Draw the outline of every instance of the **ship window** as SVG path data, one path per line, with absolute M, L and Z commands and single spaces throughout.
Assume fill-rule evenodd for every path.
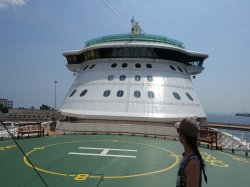
M 112 50 L 109 48 L 100 48 L 102 49 L 97 49 L 94 51 L 99 51 L 98 54 L 99 52 L 100 58 L 111 58 L 112 56 Z
M 100 50 L 94 50 L 95 59 L 99 59 L 101 57 Z
M 154 92 L 152 91 L 148 91 L 148 97 L 152 99 L 155 97 Z
M 73 59 L 73 63 L 76 64 L 77 64 L 77 58 L 78 57 L 74 56 L 71 58 Z
M 171 65 L 170 64 L 170 68 L 174 71 L 176 71 L 175 67 Z
M 120 77 L 120 81 L 124 81 L 126 78 L 126 76 L 125 75 L 121 75 Z
M 124 57 L 126 58 L 127 57 L 131 57 L 131 48 L 125 47 L 124 50 Z
M 82 62 L 86 61 L 84 53 L 83 52 L 80 56 L 81 62 Z
M 81 64 L 83 61 L 82 57 L 80 56 L 82 55 L 77 55 L 76 58 L 77 59 L 76 62 L 77 64 Z
M 91 59 L 95 59 L 96 58 L 95 55 L 95 51 L 93 50 L 90 51 L 91 55 Z
M 117 57 L 117 55 L 119 48 L 112 48 L 112 56 L 113 58 Z
M 95 64 L 91 65 L 89 69 L 90 69 L 94 68 Z
M 110 66 L 113 68 L 117 67 L 117 63 L 114 63 Z
M 83 70 L 83 71 L 87 69 L 89 65 L 87 65 Z
M 138 47 L 132 48 L 133 50 L 133 57 L 137 58 L 140 57 L 140 48 Z
M 153 82 L 153 77 L 151 76 L 147 76 L 147 80 L 150 82 Z
M 150 64 L 146 64 L 146 67 L 150 69 L 152 68 L 152 65 Z
M 117 93 L 117 97 L 122 97 L 124 93 L 123 90 L 118 90 Z
M 108 78 L 109 81 L 112 81 L 114 79 L 114 75 L 109 75 Z
M 135 81 L 140 81 L 141 79 L 142 78 L 138 75 L 135 76 Z
M 154 51 L 150 48 L 146 48 L 146 57 L 151 58 L 153 58 L 154 57 L 153 52 Z
M 165 49 L 146 47 L 110 47 L 112 48 L 107 48 L 95 49 L 86 51 L 81 54 L 77 55 L 73 55 L 67 56 L 68 64 L 79 64 L 85 61 L 93 59 L 112 58 L 121 58 L 119 57 L 126 58 L 154 58 L 159 59 L 170 60 L 183 63 L 189 66 L 202 66 L 204 58 L 199 56 L 195 57 L 191 57 L 187 54 L 180 51 L 174 51 L 170 49 Z M 188 62 L 191 60 L 193 62 Z
M 141 95 L 140 91 L 136 90 L 135 92 L 134 90 L 134 97 L 136 98 L 140 98 L 141 96 Z
M 173 92 L 174 97 L 178 100 L 182 100 L 181 99 L 180 95 L 176 92 Z
M 180 72 L 184 72 L 183 71 L 178 65 L 177 68 L 178 68 Z
M 90 59 L 91 55 L 90 51 L 87 51 L 86 54 L 88 61 Z
M 82 97 L 86 94 L 88 90 L 86 89 L 82 91 L 80 95 L 80 97 Z
M 110 95 L 111 91 L 109 90 L 105 90 L 103 94 L 104 97 L 108 97 Z
M 69 64 L 73 64 L 72 57 L 71 56 L 67 56 L 68 65 Z
M 124 48 L 118 48 L 117 51 L 117 57 L 123 57 L 124 55 Z
M 124 68 L 125 68 L 129 65 L 127 63 L 123 63 L 122 66 Z
M 192 102 L 193 100 L 192 96 L 188 93 L 186 93 L 186 95 Z
M 141 66 L 141 64 L 140 63 L 136 63 L 135 66 L 136 68 L 140 68 Z
M 76 92 L 76 90 L 74 90 L 70 95 L 69 97 L 72 97 Z
M 142 58 L 146 58 L 147 55 L 145 54 L 147 54 L 146 49 L 147 48 L 143 47 L 141 49 L 141 56 Z

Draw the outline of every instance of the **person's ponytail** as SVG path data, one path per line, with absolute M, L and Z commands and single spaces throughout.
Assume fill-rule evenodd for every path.
M 201 170 L 201 171 L 203 174 L 205 182 L 207 183 L 207 176 L 205 170 L 206 166 L 202 157 L 199 151 L 197 143 L 197 138 L 195 138 L 187 137 L 187 140 L 191 147 L 193 151 L 198 157 L 200 162 Z

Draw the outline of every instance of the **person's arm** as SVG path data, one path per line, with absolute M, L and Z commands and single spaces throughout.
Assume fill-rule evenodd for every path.
M 190 160 L 186 167 L 184 173 L 185 171 L 186 181 L 186 186 L 189 187 L 199 187 L 200 170 L 200 166 L 198 161 L 192 160 Z

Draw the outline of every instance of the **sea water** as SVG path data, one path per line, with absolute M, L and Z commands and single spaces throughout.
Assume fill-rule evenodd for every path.
M 250 125 L 250 117 L 237 116 L 233 115 L 219 114 L 208 114 L 207 117 L 208 122 L 213 122 L 226 123 L 241 124 Z
M 223 114 L 208 114 L 207 117 L 207 121 L 210 122 L 215 122 L 228 124 L 241 125 L 249 125 L 250 127 L 250 117 L 239 116 Z M 226 130 L 222 130 L 225 132 L 231 134 L 231 135 L 236 137 L 241 138 L 243 137 L 248 142 L 250 142 L 250 134 L 249 130 L 246 134 L 246 131 L 238 131 Z

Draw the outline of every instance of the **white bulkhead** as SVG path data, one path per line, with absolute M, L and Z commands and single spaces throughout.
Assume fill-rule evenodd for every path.
M 209 56 L 206 54 L 186 51 L 181 42 L 157 35 L 137 34 L 131 34 L 113 35 L 99 38 L 86 42 L 86 47 L 82 50 L 66 52 L 64 54 L 68 61 L 67 67 L 72 71 L 77 73 L 75 80 L 66 96 L 60 111 L 62 115 L 84 119 L 132 120 L 133 121 L 174 121 L 187 116 L 194 116 L 203 119 L 207 117 L 193 86 L 191 76 L 202 72 L 203 68 L 203 61 Z

